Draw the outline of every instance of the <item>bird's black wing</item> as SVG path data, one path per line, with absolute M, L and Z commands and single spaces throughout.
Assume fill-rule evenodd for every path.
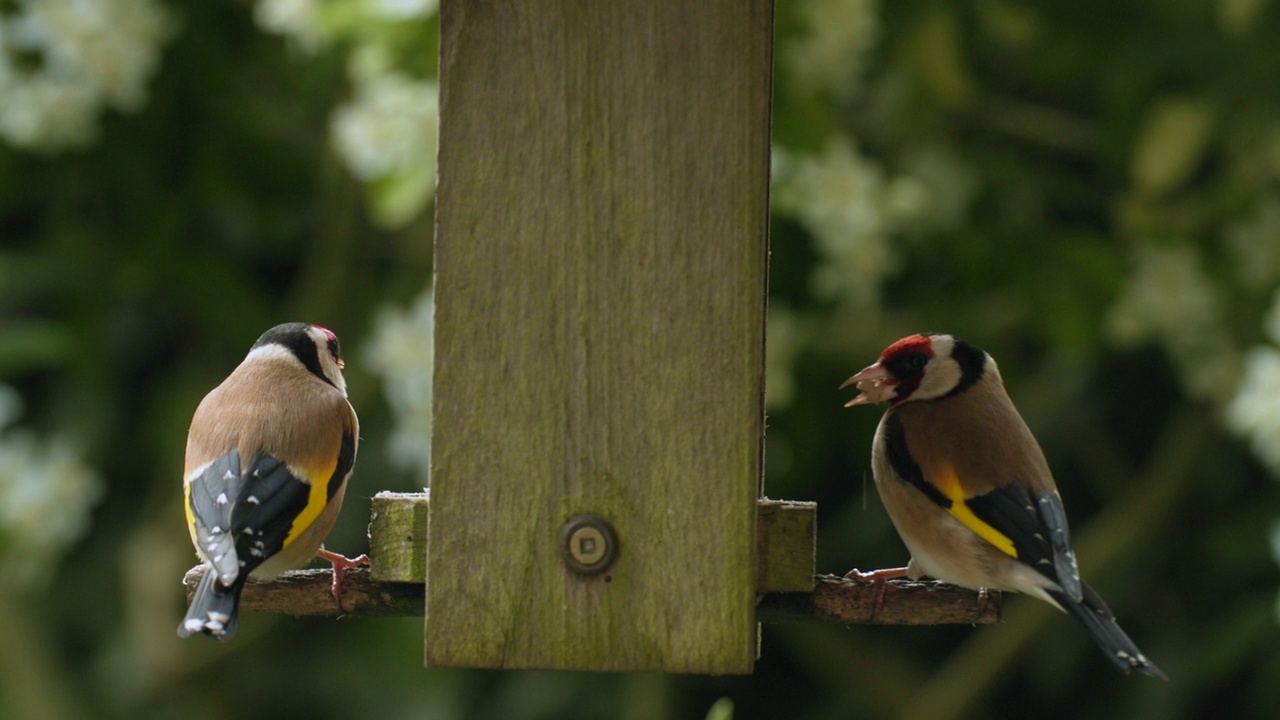
M 1004 486 L 982 495 L 967 498 L 962 501 L 977 518 L 1008 538 L 1016 551 L 1016 557 L 1057 583 L 1068 597 L 1077 602 L 1082 598 L 1082 588 L 1076 557 L 1071 545 L 1065 511 L 1057 492 L 1041 493 L 1032 498 L 1022 483 L 1012 482 Z
M 884 434 L 887 458 L 898 475 L 996 548 L 1026 563 L 1059 585 L 1067 596 L 1078 602 L 1082 594 L 1079 572 L 1074 552 L 1071 547 L 1066 515 L 1060 498 L 1056 492 L 1039 493 L 1033 498 L 1024 485 L 1015 480 L 981 495 L 967 495 L 953 467 L 940 468 L 928 478 L 907 447 L 905 434 L 898 418 L 893 414 L 886 419 Z
M 190 482 L 189 499 L 199 547 L 221 585 L 230 587 L 240 575 L 247 575 L 268 558 L 281 550 L 296 520 L 306 508 L 310 498 L 311 485 L 296 478 L 281 461 L 267 454 L 257 454 L 246 467 L 242 468 L 238 451 L 233 449 L 215 460 Z

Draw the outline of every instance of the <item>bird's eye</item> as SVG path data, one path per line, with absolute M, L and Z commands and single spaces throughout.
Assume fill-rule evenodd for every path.
M 327 349 L 334 360 L 336 361 L 340 359 L 340 350 L 339 343 L 336 337 L 333 337 L 327 341 Z
M 906 364 L 909 369 L 916 372 L 923 370 L 928 361 L 927 356 L 922 353 L 912 353 L 906 357 Z

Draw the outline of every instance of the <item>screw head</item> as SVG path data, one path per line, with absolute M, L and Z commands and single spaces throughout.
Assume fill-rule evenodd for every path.
M 610 567 L 616 558 L 618 550 L 617 538 L 611 526 L 600 517 L 590 514 L 581 514 L 570 519 L 561 530 L 559 537 L 559 548 L 562 559 L 570 570 L 581 575 L 595 575 Z

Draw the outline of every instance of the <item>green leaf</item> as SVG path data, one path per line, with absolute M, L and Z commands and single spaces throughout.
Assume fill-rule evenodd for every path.
M 732 720 L 734 707 L 732 700 L 727 697 L 722 697 L 713 704 L 706 716 L 706 720 Z
M 1186 183 L 1206 152 L 1214 122 L 1215 108 L 1206 101 L 1194 98 L 1170 98 L 1159 103 L 1150 112 L 1137 138 L 1131 167 L 1135 187 L 1140 194 L 1147 197 L 1156 197 L 1178 190 Z

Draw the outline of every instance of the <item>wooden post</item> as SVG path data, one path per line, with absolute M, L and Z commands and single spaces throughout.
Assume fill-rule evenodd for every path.
M 702 0 L 691 2 L 564 0 L 444 0 L 441 13 L 441 115 L 435 258 L 436 341 L 432 475 L 427 547 L 425 657 L 428 666 L 748 673 L 756 656 L 756 505 L 762 472 L 772 0 Z M 567 522 L 585 512 L 605 520 L 616 535 L 617 557 L 602 573 L 579 575 L 563 560 L 561 534 Z M 588 556 L 600 549 L 600 535 L 588 534 L 576 548 Z

